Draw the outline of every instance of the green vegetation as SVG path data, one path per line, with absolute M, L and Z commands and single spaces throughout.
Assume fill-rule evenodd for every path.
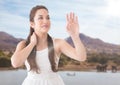
M 59 63 L 59 67 L 62 67 L 68 64 L 79 65 L 80 65 L 80 62 L 72 59 L 63 54 L 62 53 L 60 59 Z
M 95 53 L 91 53 L 93 54 L 88 54 L 89 58 L 88 56 L 87 62 L 90 63 L 95 63 L 106 64 L 110 61 L 112 61 L 114 64 L 119 65 L 120 65 L 120 55 L 116 54 L 111 54 L 101 53 L 97 54 Z
M 95 53 L 90 53 L 92 54 L 87 54 L 87 60 L 85 62 L 86 67 L 89 68 L 90 66 L 94 66 L 99 63 L 100 64 L 110 64 L 108 65 L 112 64 L 111 65 L 113 64 L 119 66 L 120 66 L 120 55 L 116 54 L 112 54 L 100 53 L 99 54 Z M 12 67 L 11 64 L 11 63 L 10 59 L 13 53 L 11 52 L 7 52 L 0 50 L 0 68 L 3 67 L 1 68 L 6 67 L 4 68 L 8 67 L 6 68 Z M 65 55 L 63 53 L 60 58 L 59 67 L 63 67 L 67 65 L 74 65 L 79 66 L 83 65 L 81 62 L 71 59 Z
M 12 54 L 12 52 L 3 52 L 1 49 L 0 52 L 0 67 L 11 67 L 11 63 L 10 58 Z
M 111 70 L 111 66 L 115 66 L 114 65 L 118 67 L 119 70 L 120 68 L 120 55 L 116 54 L 112 54 L 100 53 L 90 53 L 92 54 L 87 54 L 87 60 L 84 62 L 80 62 L 69 58 L 65 55 L 62 54 L 60 59 L 59 66 L 60 67 L 66 67 L 66 65 L 68 69 L 72 68 L 78 70 L 76 69 L 81 70 L 87 70 L 96 69 L 96 66 L 99 64 L 103 65 L 107 65 L 109 70 L 110 68 Z

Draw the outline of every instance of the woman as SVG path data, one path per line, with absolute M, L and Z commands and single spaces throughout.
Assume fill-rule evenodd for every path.
M 18 44 L 14 53 L 11 59 L 13 67 L 18 67 L 24 64 L 24 62 L 26 66 L 28 71 L 28 74 L 22 85 L 64 85 L 63 81 L 60 76 L 56 73 L 57 70 L 59 59 L 60 54 L 62 53 L 68 56 L 73 59 L 80 61 L 82 61 L 86 60 L 86 52 L 84 47 L 79 37 L 79 26 L 77 18 L 73 13 L 68 14 L 66 18 L 67 18 L 67 30 L 73 41 L 75 46 L 75 48 L 74 48 L 68 44 L 65 40 L 59 39 L 55 39 L 50 37 L 48 33 L 48 32 L 50 28 L 50 18 L 48 10 L 45 6 L 40 5 L 36 5 L 38 6 L 33 7 L 30 13 L 30 32 L 28 37 L 27 40 L 24 40 L 19 43 Z

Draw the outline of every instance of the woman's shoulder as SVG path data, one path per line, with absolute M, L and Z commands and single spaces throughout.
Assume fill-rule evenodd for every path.
M 26 40 L 21 40 L 18 44 L 17 46 L 25 46 L 26 44 Z
M 25 44 L 26 42 L 26 40 L 22 40 L 17 44 Z
M 53 41 L 59 43 L 65 41 L 64 39 L 57 38 L 53 38 Z
M 63 40 L 64 39 L 54 38 L 53 37 L 54 48 L 57 56 L 59 56 L 61 54 L 60 49 L 61 43 Z
M 58 47 L 59 47 L 65 43 L 67 42 L 63 39 L 58 38 L 54 38 L 53 40 L 55 45 Z

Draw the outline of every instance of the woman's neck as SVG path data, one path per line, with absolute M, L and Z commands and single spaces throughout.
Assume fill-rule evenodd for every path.
M 47 34 L 41 34 L 37 35 L 37 47 L 39 50 L 47 47 Z
M 38 44 L 39 43 L 43 43 L 47 42 L 47 34 L 41 34 L 37 35 Z

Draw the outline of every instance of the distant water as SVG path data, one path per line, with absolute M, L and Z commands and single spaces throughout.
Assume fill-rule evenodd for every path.
M 59 72 L 59 73 L 63 79 L 66 85 L 120 85 L 120 72 L 114 73 L 112 73 L 109 71 L 105 73 L 99 72 L 83 72 L 79 71 L 81 72 L 77 71 L 65 71 L 63 72 Z M 26 71 L 24 70 L 10 70 L 6 71 L 0 71 L 0 85 L 21 85 L 23 81 L 26 76 Z

